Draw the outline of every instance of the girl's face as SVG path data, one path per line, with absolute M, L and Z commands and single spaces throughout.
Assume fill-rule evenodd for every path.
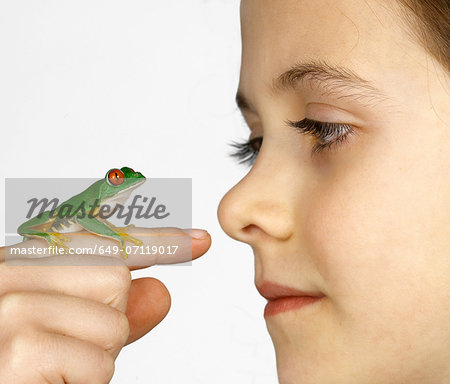
M 228 235 L 251 246 L 255 256 L 255 283 L 272 282 L 304 291 L 321 292 L 325 298 L 307 307 L 265 316 L 267 327 L 275 347 L 280 383 L 358 383 L 443 383 L 449 379 L 450 341 L 450 146 L 448 75 L 413 39 L 395 2 L 335 0 L 243 0 L 241 4 L 242 64 L 238 89 L 240 107 L 251 132 L 250 138 L 264 137 L 257 158 L 247 175 L 224 196 L 218 208 L 219 222 Z M 322 126 L 303 118 L 332 124 Z

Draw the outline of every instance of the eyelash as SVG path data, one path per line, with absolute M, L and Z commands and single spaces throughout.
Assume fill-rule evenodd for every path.
M 303 120 L 297 121 L 286 120 L 286 124 L 296 129 L 298 133 L 312 136 L 318 141 L 314 145 L 311 152 L 313 157 L 325 150 L 329 151 L 346 143 L 350 135 L 357 133 L 350 125 L 330 122 L 322 122 L 315 120 L 304 118 Z M 247 164 L 251 166 L 255 161 L 262 143 L 263 137 L 257 137 L 244 142 L 235 142 L 228 144 L 236 149 L 229 156 L 237 158 L 239 164 Z M 253 147 L 256 142 L 259 146 L 258 150 Z
M 233 142 L 229 144 L 231 147 L 236 148 L 228 155 L 238 160 L 238 164 L 246 164 L 252 166 L 254 163 L 259 152 L 259 148 L 261 147 L 263 138 L 261 136 L 242 142 Z M 253 147 L 254 143 L 258 144 L 258 150 Z

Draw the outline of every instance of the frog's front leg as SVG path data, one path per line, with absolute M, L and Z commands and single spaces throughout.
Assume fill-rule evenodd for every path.
M 114 230 L 114 231 L 119 232 L 125 232 L 130 228 L 134 228 L 135 226 L 134 224 L 130 224 L 125 227 L 118 227 L 108 221 L 109 220 L 103 219 L 102 221 L 104 222 Z
M 77 218 L 77 223 L 88 231 L 97 235 L 114 239 L 119 241 L 124 259 L 128 259 L 128 255 L 126 251 L 125 241 L 127 240 L 132 242 L 138 245 L 142 245 L 141 241 L 135 238 L 120 230 L 121 228 L 116 227 L 109 223 L 107 224 L 95 218 L 90 218 L 88 216 Z
M 127 233 L 126 232 L 129 228 L 133 228 L 136 226 L 133 224 L 128 225 L 125 227 L 117 227 L 105 219 L 106 220 L 103 220 L 111 229 L 120 235 L 126 240 L 130 241 L 139 246 L 143 245 L 142 241 L 131 236 Z

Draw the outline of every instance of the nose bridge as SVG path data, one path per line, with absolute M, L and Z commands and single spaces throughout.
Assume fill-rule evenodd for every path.
M 289 177 L 275 166 L 262 168 L 256 163 L 250 172 L 223 197 L 218 208 L 218 215 L 221 226 L 231 238 L 251 244 L 253 240 L 262 236 L 269 236 L 281 240 L 287 240 L 293 233 L 295 208 L 293 199 L 289 197 L 289 192 L 293 186 L 289 184 Z

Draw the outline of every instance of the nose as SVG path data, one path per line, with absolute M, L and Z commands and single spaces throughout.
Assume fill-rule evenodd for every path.
M 289 197 L 289 179 L 286 175 L 274 167 L 261 168 L 257 161 L 248 174 L 237 184 L 224 195 L 219 204 L 217 212 L 219 222 L 223 230 L 233 239 L 255 246 L 264 238 L 269 238 L 281 240 L 287 240 L 292 236 L 294 225 L 294 212 L 293 201 Z

